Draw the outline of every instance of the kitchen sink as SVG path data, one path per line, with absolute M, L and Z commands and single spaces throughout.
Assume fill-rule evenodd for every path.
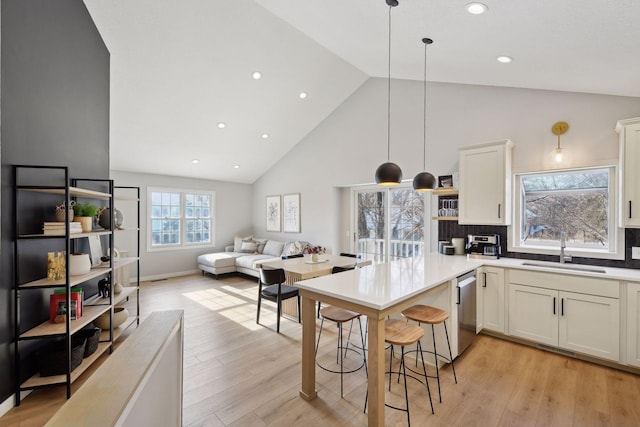
M 570 265 L 558 263 L 548 262 L 523 262 L 522 265 L 527 266 L 558 269 L 588 272 L 595 273 L 606 273 L 606 270 L 603 268 L 587 266 L 575 265 Z

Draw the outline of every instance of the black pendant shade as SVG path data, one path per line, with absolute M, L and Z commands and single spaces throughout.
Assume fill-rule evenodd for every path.
M 427 172 L 421 172 L 416 175 L 413 180 L 413 187 L 415 191 L 420 192 L 428 191 L 432 190 L 437 187 L 436 179 L 431 173 Z
M 379 166 L 376 171 L 375 176 L 376 183 L 381 186 L 392 186 L 400 184 L 402 180 L 402 172 L 400 167 L 396 164 L 392 162 L 386 162 Z
M 423 131 L 423 170 L 426 169 L 426 112 L 427 90 L 427 76 L 426 72 L 427 68 L 427 46 L 434 42 L 428 38 L 423 38 L 422 41 L 425 45 L 424 62 L 424 82 L 423 84 L 424 92 Z M 416 192 L 421 192 L 430 191 L 437 187 L 436 179 L 430 172 L 423 171 L 416 175 L 413 180 L 413 187 Z

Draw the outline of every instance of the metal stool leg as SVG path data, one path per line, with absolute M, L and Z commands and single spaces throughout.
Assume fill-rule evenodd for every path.
M 436 341 L 434 325 L 432 323 L 432 332 L 434 351 L 434 355 L 436 374 L 439 396 L 439 402 L 442 403 L 441 394 L 440 380 L 438 362 L 438 358 Z
M 448 333 L 446 325 L 446 321 L 444 322 L 443 322 L 445 333 L 447 339 L 447 343 L 450 357 L 450 361 L 454 377 L 455 382 L 457 385 L 457 377 L 456 375 L 454 363 L 452 355 Z

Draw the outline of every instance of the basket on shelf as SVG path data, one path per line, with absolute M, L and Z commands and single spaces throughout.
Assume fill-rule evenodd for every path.
M 88 357 L 96 351 L 98 346 L 101 329 L 99 328 L 90 328 L 86 329 L 82 329 L 73 336 L 72 341 L 72 346 L 74 347 L 79 344 L 84 340 L 86 340 L 86 342 L 83 356 L 84 358 Z
M 64 205 L 59 205 L 61 206 L 56 206 L 55 213 L 55 215 L 56 221 L 60 222 L 64 222 L 66 221 L 66 217 L 65 213 L 68 212 L 69 218 L 69 222 L 73 221 L 74 216 L 74 212 L 73 207 L 69 207 L 68 209 L 64 209 Z
M 40 374 L 42 377 L 47 376 L 61 375 L 66 373 L 67 361 L 66 350 L 65 352 L 64 346 L 65 342 L 63 340 L 55 343 L 51 351 L 47 353 L 43 353 L 40 357 Z M 75 343 L 72 347 L 71 354 L 71 371 L 81 364 L 84 356 L 86 343 L 86 339 L 82 339 L 79 343 Z

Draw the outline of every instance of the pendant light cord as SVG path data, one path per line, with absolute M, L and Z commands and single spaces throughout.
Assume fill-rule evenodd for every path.
M 387 135 L 388 157 L 387 161 L 390 161 L 390 121 L 391 113 L 390 115 L 391 103 L 391 11 L 392 7 L 390 4 L 389 8 L 388 29 L 388 110 L 387 131 Z
M 424 101 L 423 110 L 423 120 L 424 124 L 423 129 L 423 171 L 426 170 L 426 140 L 427 126 L 426 122 L 427 104 L 427 49 L 428 39 L 423 39 L 424 45 L 424 81 L 423 86 L 424 96 L 423 103 Z

